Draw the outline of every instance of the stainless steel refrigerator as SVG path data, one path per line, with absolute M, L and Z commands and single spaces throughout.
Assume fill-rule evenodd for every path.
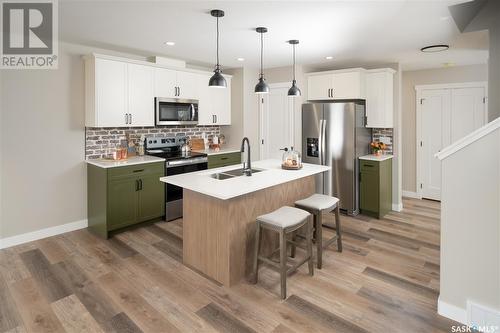
M 359 162 L 358 157 L 368 154 L 371 140 L 371 130 L 366 127 L 365 100 L 350 100 L 348 101 L 320 102 L 303 104 L 302 109 L 302 160 L 307 163 L 331 166 L 331 170 L 320 175 L 316 180 L 316 192 L 331 195 L 340 199 L 340 209 L 350 215 L 357 215 L 359 211 Z

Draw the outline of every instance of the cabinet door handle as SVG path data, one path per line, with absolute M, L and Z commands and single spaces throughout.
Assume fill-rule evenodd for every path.
M 125 113 L 125 124 L 128 124 L 128 115 L 129 114 Z
M 136 186 L 135 191 L 139 191 L 139 180 L 136 180 Z
M 180 96 L 181 92 L 180 87 L 178 87 L 178 96 Z
M 217 123 L 218 122 L 217 115 L 215 115 L 215 123 Z
M 212 123 L 215 123 L 215 115 L 212 115 Z
M 132 114 L 129 114 L 129 124 L 132 124 Z
M 136 169 L 138 170 L 133 170 L 134 173 L 142 172 L 145 170 L 143 169 Z
M 221 157 L 221 160 L 227 160 L 229 158 L 227 157 Z
M 140 187 L 139 190 L 142 190 L 143 188 L 143 184 L 142 179 L 139 179 L 139 183 Z
M 329 97 L 332 97 L 331 92 L 331 88 L 329 88 Z

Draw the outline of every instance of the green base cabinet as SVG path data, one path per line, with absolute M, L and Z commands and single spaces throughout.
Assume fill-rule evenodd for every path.
M 164 184 L 158 179 L 164 176 L 164 161 L 152 163 L 112 168 L 102 168 L 89 164 L 87 168 L 88 194 L 88 226 L 91 231 L 105 238 L 109 236 L 108 232 L 143 222 L 160 218 L 165 215 L 165 199 Z
M 367 160 L 360 159 L 360 209 L 362 214 L 372 216 L 377 218 L 381 218 L 390 211 L 392 210 L 392 157 L 383 161 Z
M 233 153 L 226 153 L 211 155 L 208 156 L 208 169 L 222 167 L 241 163 L 241 153 L 239 152 L 235 152 Z

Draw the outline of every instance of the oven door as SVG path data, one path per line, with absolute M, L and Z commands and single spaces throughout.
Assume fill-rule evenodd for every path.
M 198 122 L 198 100 L 176 99 L 170 99 L 157 97 L 155 100 L 155 117 L 156 125 L 196 125 Z
M 170 184 L 166 184 L 165 188 L 166 206 L 166 221 L 174 220 L 182 217 L 182 206 L 183 188 Z M 166 175 L 169 176 L 180 174 L 208 169 L 207 157 L 202 157 L 184 161 L 179 161 L 167 162 L 166 169 Z

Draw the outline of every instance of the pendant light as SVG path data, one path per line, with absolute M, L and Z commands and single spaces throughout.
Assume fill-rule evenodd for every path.
M 301 91 L 300 90 L 296 85 L 296 76 L 295 78 L 296 71 L 295 67 L 296 63 L 295 58 L 295 48 L 298 43 L 299 45 L 299 40 L 291 40 L 287 42 L 293 46 L 293 76 L 292 85 L 290 89 L 288 91 L 288 96 L 299 96 L 301 95 Z
M 210 78 L 208 86 L 212 87 L 220 88 L 224 88 L 228 87 L 226 81 L 221 72 L 219 61 L 219 19 L 220 17 L 224 17 L 224 11 L 216 9 L 210 12 L 211 16 L 216 17 L 217 21 L 217 44 L 216 48 L 217 54 L 216 63 L 214 71 L 214 75 Z
M 258 94 L 262 94 L 269 93 L 269 87 L 265 81 L 263 71 L 263 34 L 267 32 L 267 28 L 263 27 L 259 27 L 255 30 L 260 34 L 261 40 L 261 44 L 260 65 L 260 71 L 259 80 L 256 86 L 255 87 L 255 93 Z

